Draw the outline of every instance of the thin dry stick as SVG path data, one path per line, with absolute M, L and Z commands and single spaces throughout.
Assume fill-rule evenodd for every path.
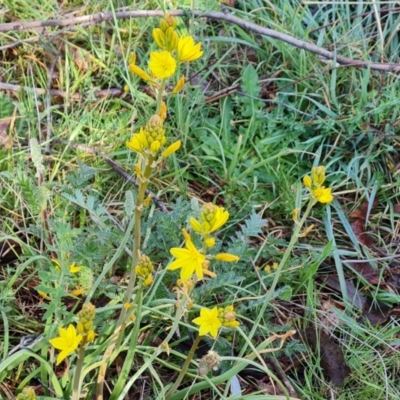
M 356 60 L 341 56 L 340 55 L 294 37 L 244 20 L 227 13 L 213 11 L 205 12 L 196 10 L 189 13 L 185 11 L 177 10 L 167 12 L 173 16 L 192 16 L 212 19 L 225 21 L 236 25 L 249 31 L 285 42 L 293 46 L 316 54 L 328 60 L 334 60 L 341 64 L 361 68 L 369 68 L 373 70 L 388 72 L 396 72 L 400 71 L 400 64 L 375 62 Z M 98 13 L 90 15 L 63 19 L 57 19 L 41 21 L 23 22 L 13 22 L 0 24 L 0 32 L 13 31 L 17 31 L 47 27 L 68 26 L 82 24 L 94 24 L 106 21 L 112 21 L 116 19 L 159 17 L 164 16 L 164 12 L 160 10 L 142 10 L 140 11 L 127 11 L 112 13 Z
M 70 147 L 81 150 L 93 155 L 101 157 L 104 161 L 108 164 L 120 175 L 127 181 L 138 187 L 139 183 L 112 159 L 102 154 L 96 150 L 88 146 L 81 144 L 71 142 L 67 142 L 59 139 L 55 139 L 54 141 L 63 145 L 68 144 Z M 146 189 L 146 194 L 150 196 L 151 198 L 161 211 L 167 213 L 169 212 L 165 205 L 162 201 L 154 192 L 149 189 Z
M 51 95 L 58 96 L 75 100 L 87 99 L 87 95 L 83 95 L 80 93 L 69 93 L 65 91 L 54 89 L 47 90 L 47 89 L 33 87 L 23 86 L 19 85 L 0 82 L 0 90 L 4 90 L 15 91 L 17 92 L 22 90 L 28 92 L 34 93 L 39 95 L 43 95 L 48 93 Z M 121 96 L 124 92 L 124 90 L 119 88 L 109 88 L 111 89 L 98 90 L 94 91 L 94 96 L 97 98 L 113 97 L 117 97 Z

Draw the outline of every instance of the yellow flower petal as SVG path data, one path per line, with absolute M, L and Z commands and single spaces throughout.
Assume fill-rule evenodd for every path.
M 185 240 L 191 240 L 190 234 L 188 232 L 184 227 L 182 230 L 183 237 L 184 235 Z
M 211 228 L 210 232 L 213 232 L 219 229 L 226 223 L 229 218 L 229 212 L 224 209 L 223 207 L 215 206 L 216 210 L 217 209 L 216 213 L 215 220 Z
M 303 183 L 306 188 L 311 189 L 312 184 L 312 180 L 311 180 L 310 176 L 306 175 L 303 179 Z
M 199 233 L 202 233 L 203 230 L 202 225 L 201 223 L 192 217 L 192 218 L 189 219 L 189 222 L 193 230 Z
M 81 269 L 81 267 L 76 265 L 75 261 L 74 263 L 72 263 L 69 267 L 69 271 L 70 273 L 74 274 L 80 271 Z
M 201 43 L 195 44 L 192 36 L 188 36 L 186 37 L 181 37 L 178 42 L 177 48 L 178 58 L 180 62 L 190 62 L 195 60 L 199 58 L 203 55 L 203 51 L 201 51 Z
M 179 140 L 171 144 L 168 148 L 164 150 L 162 154 L 163 158 L 166 158 L 175 153 L 181 146 L 181 141 Z
M 138 76 L 145 81 L 151 80 L 150 79 L 150 77 L 148 73 L 141 68 L 137 66 L 134 64 L 130 64 L 129 67 L 130 72 L 131 72 Z
M 74 296 L 79 296 L 83 294 L 84 292 L 84 290 L 82 289 L 76 289 L 74 290 L 70 293 Z
M 169 27 L 165 32 L 165 36 L 166 50 L 170 51 L 170 52 L 174 51 L 177 47 L 179 39 L 178 35 L 174 29 L 175 28 Z
M 155 28 L 154 30 L 153 28 L 152 35 L 154 40 L 159 48 L 163 50 L 166 49 L 166 38 L 165 34 L 161 29 L 157 28 Z
M 172 94 L 176 94 L 182 89 L 185 84 L 185 77 L 183 76 L 181 76 L 176 85 L 172 91 Z
M 332 189 L 330 188 L 326 188 L 322 186 L 315 189 L 312 192 L 315 198 L 321 203 L 327 204 L 332 202 L 334 198 L 332 194 L 331 193 Z
M 140 132 L 138 133 L 133 134 L 130 140 L 126 142 L 126 146 L 131 150 L 140 153 L 142 153 L 144 149 L 149 148 L 148 142 L 145 134 L 143 128 L 140 128 Z
M 156 154 L 160 148 L 161 146 L 160 142 L 157 140 L 156 140 L 152 142 L 150 146 L 150 150 L 151 150 L 153 154 Z
M 234 262 L 239 261 L 240 258 L 238 256 L 227 253 L 220 253 L 215 256 L 215 258 L 216 260 L 221 261 L 230 262 Z

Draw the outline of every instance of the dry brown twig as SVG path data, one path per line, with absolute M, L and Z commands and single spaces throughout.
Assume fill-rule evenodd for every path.
M 282 41 L 296 47 L 316 54 L 328 60 L 333 60 L 343 65 L 347 65 L 360 68 L 369 68 L 372 70 L 387 72 L 396 72 L 400 71 L 400 64 L 390 63 L 384 63 L 356 60 L 341 56 L 335 53 L 319 47 L 315 45 L 269 28 L 265 28 L 252 22 L 246 21 L 228 13 L 213 11 L 205 12 L 196 10 L 189 13 L 185 11 L 177 10 L 173 10 L 168 13 L 174 16 L 189 16 L 213 19 L 223 21 L 234 24 L 242 28 L 255 33 Z M 98 13 L 90 15 L 60 19 L 47 20 L 43 21 L 17 22 L 6 23 L 0 24 L 0 32 L 17 31 L 49 27 L 69 26 L 81 24 L 94 24 L 106 21 L 112 21 L 116 19 L 155 17 L 160 17 L 164 16 L 164 12 L 160 10 L 140 10 L 138 11 L 125 11 L 113 13 Z

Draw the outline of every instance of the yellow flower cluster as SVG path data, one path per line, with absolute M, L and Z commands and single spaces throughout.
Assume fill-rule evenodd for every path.
M 16 400 L 35 400 L 37 399 L 35 391 L 33 387 L 26 387 L 21 391 L 23 392 L 19 393 L 15 399 Z
M 93 329 L 93 323 L 95 316 L 96 310 L 94 304 L 88 303 L 83 305 L 81 310 L 78 314 L 79 321 L 77 327 L 78 333 L 82 335 L 83 339 L 82 340 L 82 344 L 87 344 L 93 341 L 95 337 L 95 333 Z
M 202 249 L 198 250 L 194 244 L 189 234 L 184 230 L 184 234 L 186 241 L 185 248 L 171 248 L 170 253 L 176 258 L 167 268 L 171 270 L 181 269 L 181 280 L 186 281 L 190 279 L 194 273 L 197 279 L 203 279 L 204 273 L 215 278 L 215 274 L 207 270 L 211 262 L 207 259 L 206 252 L 207 248 L 212 248 L 215 244 L 215 239 L 209 235 L 222 227 L 227 221 L 229 217 L 229 212 L 222 207 L 217 206 L 211 203 L 208 203 L 203 206 L 199 221 L 194 218 L 189 220 L 192 229 L 201 236 L 204 245 Z M 235 262 L 239 260 L 238 256 L 227 253 L 220 253 L 212 257 L 208 257 L 218 261 Z
M 140 128 L 139 132 L 133 134 L 130 140 L 126 142 L 126 146 L 131 150 L 136 152 L 146 157 L 150 155 L 154 158 L 166 142 L 165 130 L 163 126 L 163 120 L 160 115 L 154 114 L 149 120 L 144 128 Z M 162 153 L 162 157 L 165 158 L 176 152 L 181 147 L 181 141 L 178 140 L 165 149 Z M 140 170 L 136 170 L 137 174 L 140 175 Z
M 236 314 L 233 306 L 228 306 L 224 308 L 219 308 L 215 307 L 212 309 L 202 308 L 200 312 L 200 317 L 195 318 L 193 321 L 195 324 L 199 325 L 199 335 L 203 336 L 209 333 L 214 338 L 216 338 L 218 334 L 218 330 L 222 327 L 237 327 L 241 324 L 236 319 Z
M 313 167 L 311 173 L 311 177 L 307 175 L 303 178 L 303 184 L 309 191 L 314 198 L 321 203 L 327 204 L 333 202 L 333 196 L 331 192 L 333 190 L 330 188 L 325 188 L 323 184 L 325 180 L 325 166 L 316 166 L 318 167 Z
M 192 229 L 205 237 L 207 237 L 212 233 L 219 229 L 226 223 L 229 218 L 229 212 L 222 207 L 217 206 L 211 203 L 208 203 L 203 206 L 202 212 L 200 216 L 200 221 L 193 218 L 189 220 Z
M 60 352 L 57 358 L 56 365 L 58 365 L 67 357 L 71 354 L 76 352 L 79 346 L 83 346 L 94 340 L 95 334 L 92 328 L 95 315 L 95 307 L 90 303 L 83 306 L 81 311 L 78 313 L 79 321 L 76 329 L 74 325 L 70 324 L 67 328 L 58 328 L 59 336 L 50 340 L 49 341 L 52 346 Z
M 130 63 L 129 68 L 130 71 L 144 80 L 153 83 L 153 78 L 164 80 L 169 78 L 174 75 L 177 70 L 179 63 L 185 63 L 195 61 L 203 55 L 201 48 L 201 43 L 195 43 L 192 36 L 179 36 L 176 30 L 176 21 L 171 15 L 166 15 L 160 22 L 159 28 L 154 28 L 152 34 L 154 41 L 161 51 L 154 51 L 150 53 L 149 65 L 150 75 L 144 70 L 136 65 L 135 62 Z M 185 80 L 181 77 L 172 92 L 175 94 L 183 87 Z
M 137 276 L 143 280 L 143 285 L 146 286 L 150 286 L 153 280 L 153 274 L 154 268 L 152 263 L 149 257 L 143 255 L 140 257 L 139 264 L 136 266 L 135 271 L 137 275 Z

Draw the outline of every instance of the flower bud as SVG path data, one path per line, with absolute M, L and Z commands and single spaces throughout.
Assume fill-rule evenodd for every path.
M 185 77 L 183 76 L 181 76 L 176 85 L 172 91 L 172 94 L 176 94 L 182 89 L 185 84 Z
M 172 144 L 166 149 L 164 151 L 162 154 L 163 158 L 166 158 L 175 153 L 179 149 L 181 145 L 181 141 L 179 140 L 177 141 L 176 141 Z
M 303 182 L 304 186 L 308 189 L 311 189 L 312 184 L 312 180 L 311 180 L 310 176 L 306 175 L 305 177 L 304 175 Z
M 215 239 L 211 237 L 205 239 L 204 243 L 206 247 L 211 248 L 215 246 Z
M 220 253 L 215 256 L 215 258 L 216 260 L 221 261 L 230 262 L 234 262 L 239 261 L 240 258 L 238 256 L 227 253 Z

